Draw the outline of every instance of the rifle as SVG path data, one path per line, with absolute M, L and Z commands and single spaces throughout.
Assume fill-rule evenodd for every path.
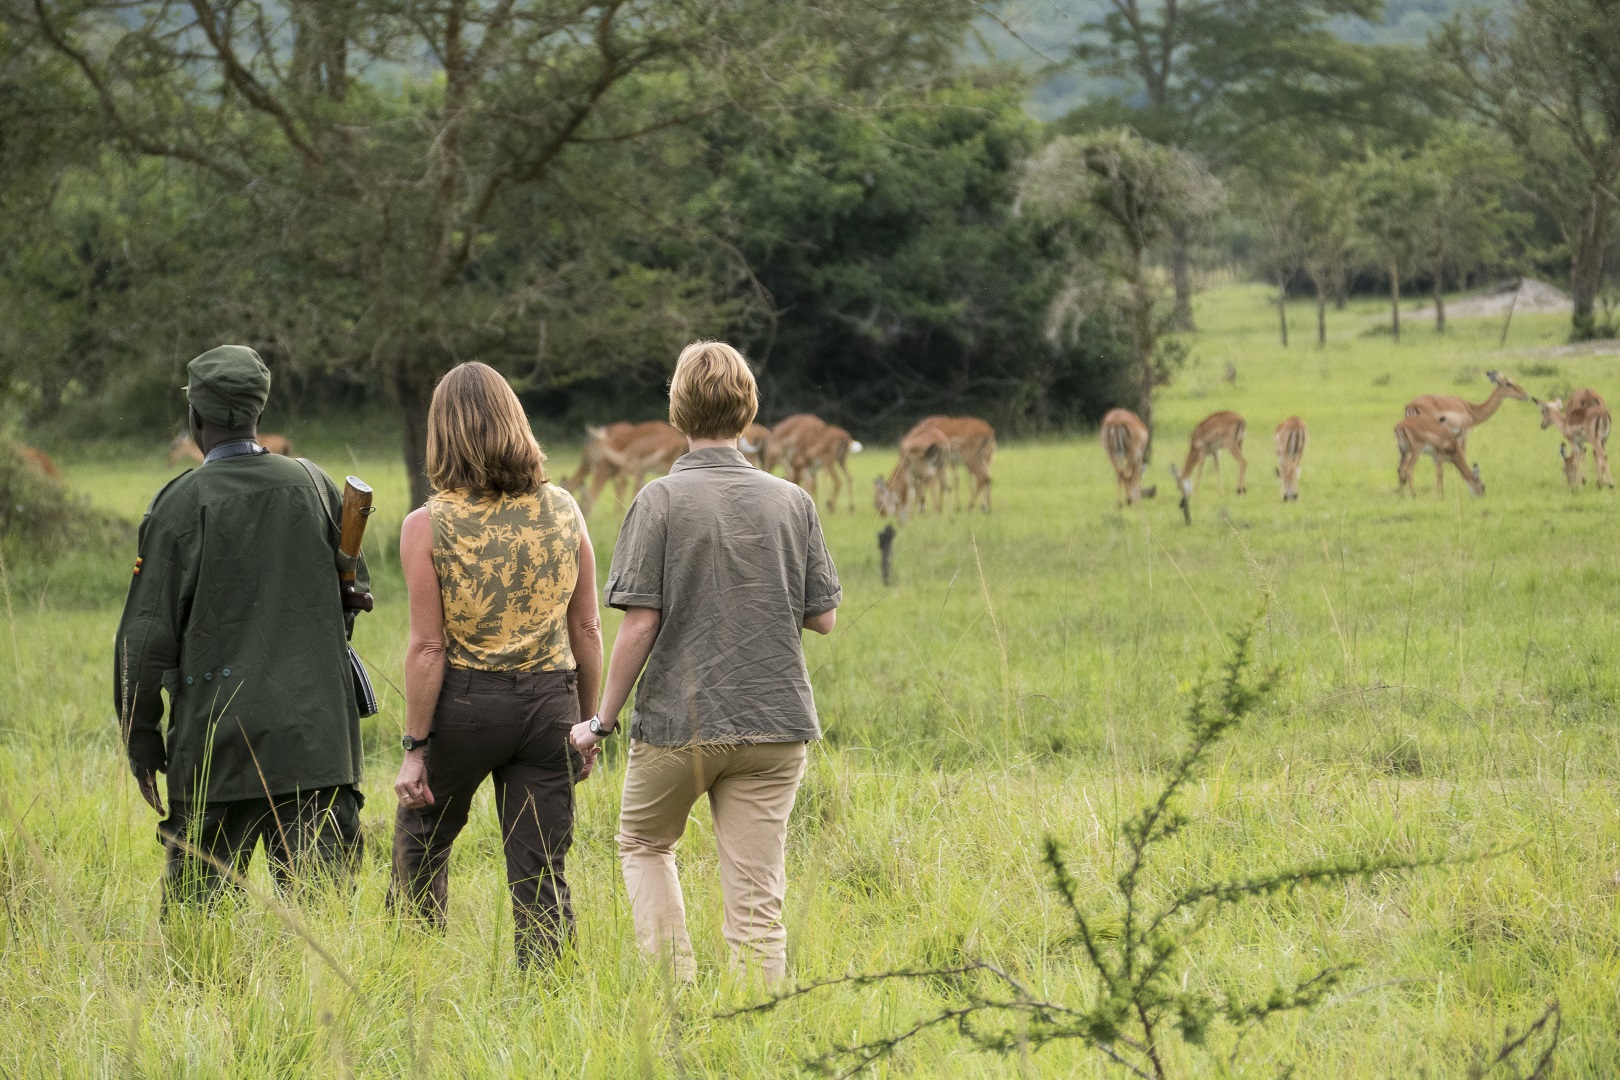
M 356 614 L 361 611 L 371 612 L 374 604 L 372 594 L 360 590 L 355 584 L 364 535 L 369 517 L 375 512 L 372 488 L 353 475 L 347 476 L 343 493 L 338 551 L 338 565 L 347 637 L 352 639 Z

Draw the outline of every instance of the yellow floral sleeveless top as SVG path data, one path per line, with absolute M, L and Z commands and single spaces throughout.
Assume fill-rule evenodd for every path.
M 438 492 L 427 502 L 433 531 L 433 560 L 439 581 L 444 614 L 447 662 L 453 668 L 489 671 L 537 671 L 570 670 L 576 666 L 567 637 L 566 612 L 576 584 L 581 533 L 575 502 L 566 490 L 547 482 L 534 495 L 486 497 L 459 490 Z M 594 581 L 581 586 L 594 590 Z

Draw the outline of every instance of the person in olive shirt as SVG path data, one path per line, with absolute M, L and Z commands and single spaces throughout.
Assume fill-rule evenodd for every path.
M 243 872 L 262 838 L 278 883 L 286 884 L 305 866 L 346 872 L 358 857 L 362 746 L 336 561 L 335 518 L 341 514 L 341 494 L 329 477 L 301 461 L 267 453 L 256 442 L 256 424 L 270 391 L 270 373 L 256 352 L 243 346 L 221 346 L 188 364 L 188 425 L 206 460 L 158 491 L 139 528 L 139 556 L 115 643 L 115 701 L 128 756 L 142 795 L 157 813 L 165 814 L 156 774 L 166 772 L 170 808 L 157 833 L 166 851 L 165 901 L 209 898 L 224 882 L 221 864 Z M 167 731 L 163 730 L 163 692 L 169 699 Z M 368 588 L 363 564 L 357 586 Z

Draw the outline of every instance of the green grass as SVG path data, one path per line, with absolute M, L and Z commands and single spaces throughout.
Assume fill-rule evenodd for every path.
M 1497 320 L 1456 320 L 1445 338 L 1411 322 L 1400 346 L 1374 332 L 1384 308 L 1370 301 L 1331 315 L 1328 347 L 1314 348 L 1309 308 L 1293 311 L 1295 346 L 1281 350 L 1263 291 L 1237 286 L 1201 296 L 1193 362 L 1159 400 L 1153 500 L 1120 512 L 1106 459 L 1092 437 L 1004 444 L 996 462 L 995 513 L 914 519 L 896 542 L 897 588 L 881 586 L 868 484 L 893 458 L 878 448 L 856 457 L 858 512 L 823 515 L 846 590 L 837 632 L 806 644 L 827 740 L 816 749 L 790 834 L 788 922 L 793 973 L 802 982 L 849 972 L 993 957 L 1054 998 L 1080 985 L 1067 922 L 1046 887 L 1040 843 L 1058 837 L 1087 896 L 1103 898 L 1114 870 L 1114 824 L 1155 790 L 1177 746 L 1188 684 L 1223 655 L 1223 633 L 1268 603 L 1259 656 L 1285 672 L 1278 703 L 1238 734 L 1194 797 L 1195 818 L 1167 884 L 1261 871 L 1318 855 L 1515 849 L 1490 861 L 1317 889 L 1223 914 L 1207 933 L 1190 978 L 1255 987 L 1342 960 L 1362 966 L 1328 1006 L 1249 1036 L 1234 1075 L 1462 1077 L 1470 1056 L 1560 998 L 1566 1023 L 1557 1076 L 1620 1074 L 1620 852 L 1615 493 L 1564 487 L 1554 433 L 1539 430 L 1533 405 L 1511 401 L 1470 440 L 1489 493 L 1476 501 L 1453 474 L 1438 500 L 1425 462 L 1417 501 L 1395 496 L 1393 426 L 1406 399 L 1426 391 L 1484 398 L 1486 368 L 1520 371 L 1533 394 L 1587 384 L 1620 399 L 1615 357 L 1555 352 L 1565 321 L 1521 315 L 1502 354 Z M 401 700 L 384 685 L 384 712 L 367 723 L 367 860 L 357 891 L 301 906 L 302 932 L 250 898 L 202 925 L 159 930 L 154 825 L 117 752 L 108 677 L 118 597 L 63 602 L 40 575 L 15 580 L 0 648 L 0 791 L 44 860 L 0 805 L 0 1076 L 735 1076 L 792 1074 L 798 1054 L 899 1028 L 948 999 L 944 984 L 829 993 L 757 1018 L 724 1022 L 711 1014 L 755 997 L 725 976 L 716 862 L 706 811 L 698 811 L 680 855 L 702 980 L 676 995 L 638 961 L 613 848 L 621 748 L 580 791 L 580 835 L 569 867 L 582 924 L 579 952 L 553 975 L 529 979 L 513 971 L 497 828 L 486 803 L 462 837 L 452 869 L 452 921 L 442 939 L 396 928 L 383 909 Z M 335 473 L 358 471 L 377 486 L 383 508 L 371 540 L 380 604 L 356 636 L 375 671 L 397 685 L 406 624 L 394 542 L 405 483 L 392 457 L 294 428 L 306 450 Z M 1182 526 L 1167 476 L 1196 420 L 1221 407 L 1249 418 L 1250 494 L 1235 497 L 1231 464 L 1205 476 L 1191 529 Z M 896 1076 L 1108 1075 L 1099 1058 L 1062 1046 L 1007 1060 L 972 1053 L 945 1032 L 918 1042 L 879 1073 Z M 135 515 L 166 476 L 161 455 L 89 449 L 64 462 L 71 484 L 102 506 Z M 1311 426 L 1299 504 L 1279 502 L 1270 429 L 1294 412 Z M 591 522 L 604 569 L 618 520 L 610 497 Z M 334 955 L 345 976 L 324 965 L 303 934 Z

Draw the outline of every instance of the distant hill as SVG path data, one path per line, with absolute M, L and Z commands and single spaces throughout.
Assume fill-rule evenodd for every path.
M 1036 68 L 1065 59 L 1079 27 L 1109 8 L 1107 0 L 1010 0 L 997 11 L 1006 28 L 988 16 L 978 22 L 984 43 L 994 56 Z M 1385 19 L 1377 26 L 1347 19 L 1336 28 L 1345 40 L 1368 43 L 1420 45 L 1450 14 L 1477 6 L 1504 8 L 1513 0 L 1385 0 Z M 1044 80 L 1037 88 L 1028 107 L 1040 119 L 1059 118 L 1081 103 L 1089 90 L 1100 86 L 1080 72 L 1064 72 Z

